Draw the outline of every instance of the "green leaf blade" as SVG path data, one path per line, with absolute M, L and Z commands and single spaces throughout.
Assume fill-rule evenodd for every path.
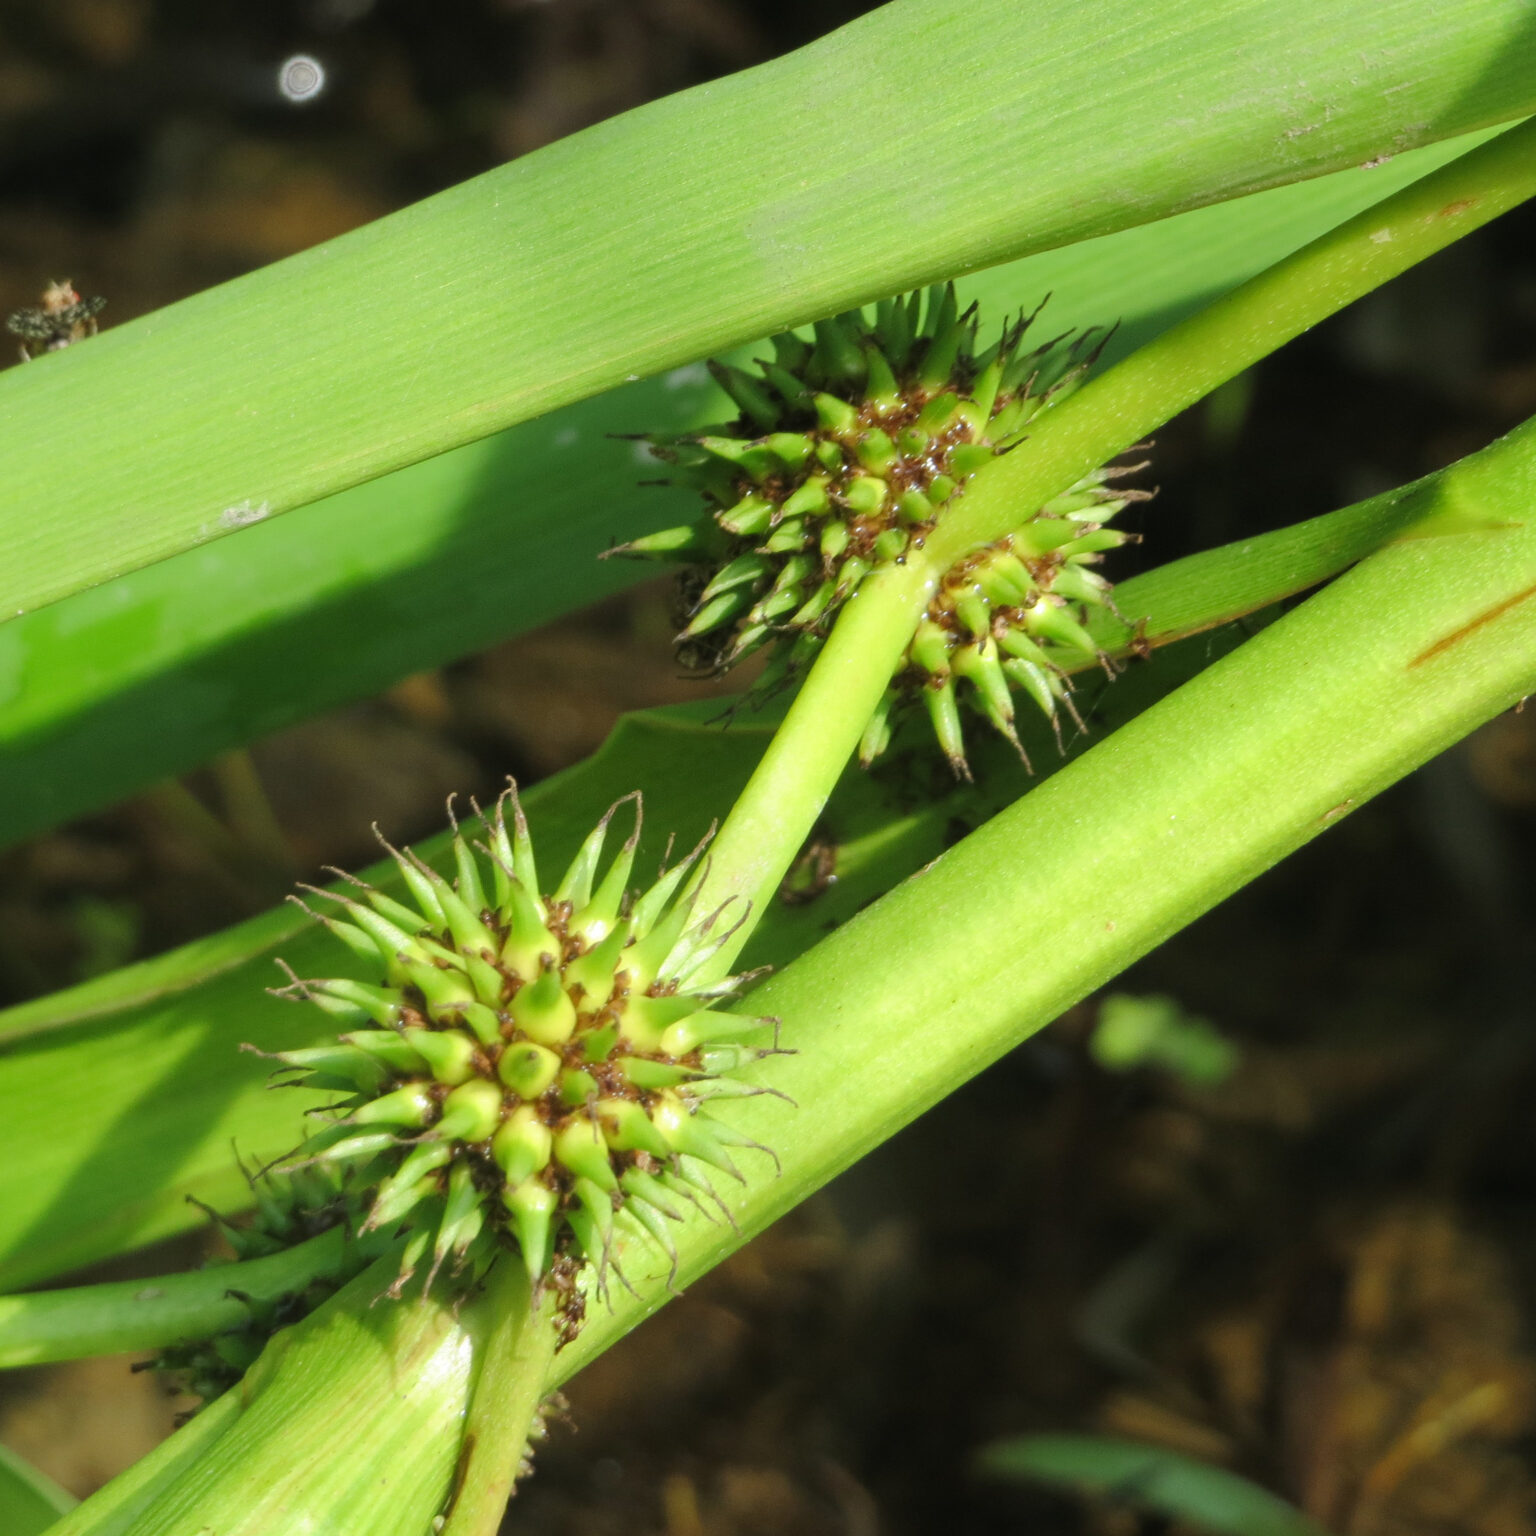
M 0 612 L 13 615 L 624 382 L 902 288 L 1520 117 L 1536 107 L 1536 42 L 1524 0 L 1478 0 L 1448 9 L 1418 0 L 1253 0 L 1215 12 L 1193 0 L 1110 0 L 1091 8 L 1018 7 L 1010 0 L 901 0 L 784 59 L 634 111 L 334 241 L 0 376 L 0 404 L 10 429 L 0 447 L 1 529 L 9 555 L 0 577 Z M 849 91 L 861 101 L 859 132 L 848 132 Z
M 0 1090 L 17 1108 L 0 1182 L 0 1285 L 10 1289 L 185 1226 L 198 1219 L 181 1197 L 190 1192 L 217 1206 L 242 1202 L 243 1186 L 228 1151 L 230 1138 L 248 1155 L 282 1150 L 298 1138 L 301 1096 L 266 1092 L 266 1066 L 232 1047 L 242 1039 L 273 1050 L 309 1043 L 305 1030 L 322 1024 L 265 996 L 279 953 L 301 970 L 335 971 L 335 948 L 287 906 L 168 954 L 0 1014 Z M 1442 486 L 1456 468 L 1350 508 L 1165 566 L 1121 585 L 1121 608 L 1158 647 L 1302 590 L 1416 528 L 1443 503 Z M 638 784 L 647 791 L 649 828 L 691 836 L 703 831 L 703 803 L 723 803 L 754 766 L 770 727 L 747 718 L 729 733 L 701 722 L 715 707 L 627 717 L 595 759 L 528 793 L 543 841 L 568 854 L 608 803 Z M 786 963 L 868 902 L 942 851 L 951 817 L 998 809 L 1022 788 L 1000 763 L 983 776 L 987 802 L 942 798 L 919 810 L 870 802 L 868 783 L 857 771 L 835 821 L 848 823 L 836 886 L 811 905 L 776 904 L 754 940 L 750 963 Z M 1101 735 L 1170 686 L 1159 669 L 1136 669 L 1109 693 Z M 55 1113 L 55 1084 L 76 1083 L 81 1103 L 129 1101 L 117 1118 Z M 1108 647 L 1127 650 L 1132 636 L 1110 619 L 1099 638 Z M 1056 764 L 1042 723 L 1030 751 L 1046 771 Z M 1179 661 L 1174 681 L 1211 659 L 1203 644 L 1200 655 Z M 442 838 L 420 850 L 430 858 L 443 856 Z M 159 1115 L 136 1113 L 135 1106 L 164 1103 Z M 394 872 L 383 869 L 372 877 L 388 887 Z
M 10 1536 L 39 1536 L 73 1508 L 77 1501 L 62 1488 L 7 1447 L 0 1443 L 0 1528 Z
M 661 471 L 613 433 L 694 430 L 730 412 L 701 366 L 692 365 L 514 428 L 245 531 L 238 541 L 205 545 L 0 626 L 0 747 L 11 769 L 0 805 L 0 844 L 34 833 L 333 705 L 378 691 L 405 676 L 504 638 L 650 573 L 637 562 L 592 563 L 592 554 L 621 538 L 688 518 L 692 498 L 635 483 Z M 993 318 L 1052 293 L 1045 320 L 1053 330 L 1119 321 L 1113 355 L 1149 339 L 1208 297 L 1221 293 L 1326 229 L 1488 137 L 1481 133 L 1405 155 L 1369 171 L 1349 171 L 1197 210 L 977 274 L 959 284 L 964 303 L 976 299 Z
M 1034 1435 L 994 1443 L 978 1454 L 977 1469 L 990 1477 L 1086 1491 L 1116 1504 L 1127 1505 L 1192 1524 L 1216 1536 L 1328 1536 L 1324 1529 L 1275 1495 L 1240 1476 L 1167 1449 L 1100 1436 Z

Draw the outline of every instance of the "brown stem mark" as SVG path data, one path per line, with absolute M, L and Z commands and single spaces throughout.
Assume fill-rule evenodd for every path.
M 1414 669 L 1456 645 L 1478 629 L 1496 620 L 1514 608 L 1536 595 L 1536 585 L 1532 585 L 1521 592 L 1513 595 L 1452 633 L 1436 642 L 1408 663 L 1408 670 Z

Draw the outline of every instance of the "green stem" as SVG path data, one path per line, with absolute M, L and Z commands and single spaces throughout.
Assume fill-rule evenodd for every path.
M 358 1240 L 339 1226 L 275 1255 L 151 1280 L 135 1280 L 0 1297 L 0 1369 L 109 1354 L 153 1350 L 208 1338 L 244 1323 L 250 1316 L 248 1301 L 273 1301 L 323 1278 L 345 1283 L 389 1245 L 381 1239 Z
M 1226 624 L 1326 581 L 1392 541 L 1498 528 L 1508 521 L 1501 512 L 1443 506 L 1441 492 L 1456 465 L 1333 512 L 1174 560 L 1119 584 L 1114 595 L 1123 618 L 1102 608 L 1090 617 L 1088 628 L 1103 652 L 1113 658 L 1131 657 L 1144 647 L 1155 649 Z M 1098 663 L 1085 657 L 1061 662 L 1064 672 L 1093 670 Z
M 1052 408 L 1041 418 L 1025 449 L 1005 456 L 976 474 L 967 484 L 964 497 L 941 522 L 929 544 L 931 557 L 945 565 L 1018 525 L 1020 509 L 1038 506 L 1277 348 L 1372 290 L 1536 193 L 1536 118 L 1478 147 L 1336 227 L 1166 332 Z
M 1024 516 L 1280 345 L 1444 246 L 1536 193 L 1536 122 L 1535 118 L 1468 153 L 1329 232 L 1164 334 L 1044 414 L 1025 448 L 1006 455 L 974 474 L 921 551 L 867 579 L 840 618 L 757 770 L 723 826 L 700 884 L 701 911 L 738 896 L 749 902 L 749 913 L 710 967 L 717 976 L 728 971 L 804 841 L 860 739 L 911 634 L 932 585 L 961 555 L 1018 527 Z
M 1536 528 L 1484 526 L 1481 532 L 1394 541 L 1093 747 L 755 989 L 752 1006 L 781 1017 L 783 1040 L 797 1051 L 758 1069 L 792 1103 L 766 1096 L 732 1102 L 732 1127 L 778 1152 L 781 1174 L 722 1190 L 737 1225 L 712 1227 L 692 1218 L 678 1234 L 678 1283 L 684 1286 L 970 1077 L 1183 926 L 1409 771 L 1536 688 Z M 1440 509 L 1500 512 L 1536 505 L 1536 421 L 1439 476 L 1433 497 Z M 619 1294 L 556 1359 L 555 1379 L 566 1379 L 668 1298 L 666 1265 L 647 1275 L 638 1261 L 626 1271 L 639 1296 Z M 982 1163 L 973 1174 L 984 1189 L 991 1171 Z
M 713 844 L 698 889 L 698 911 L 708 911 L 726 901 L 746 898 L 748 915 L 709 966 L 713 975 L 724 975 L 763 914 L 794 857 L 823 808 L 888 683 L 895 664 L 930 596 L 932 575 L 924 563 L 915 561 L 882 569 L 868 576 L 845 608 L 787 714 Z
M 523 1453 L 544 1396 L 560 1332 L 552 1287 L 535 1299 L 522 1264 L 503 1258 L 487 1277 L 484 1304 L 490 1314 L 489 1331 L 466 1416 L 461 1479 L 440 1536 L 495 1536 L 512 1492 Z
M 1025 783 L 1033 790 L 1104 736 L 1109 735 L 1242 641 L 1235 632 L 1215 637 L 1198 648 L 1146 668 L 1140 658 L 1193 636 L 1218 629 L 1314 587 L 1392 542 L 1502 527 L 1509 521 L 1503 512 L 1471 508 L 1442 492 L 1458 480 L 1462 467 L 1456 466 L 1331 513 L 1180 559 L 1127 580 L 1116 589 L 1117 603 L 1134 625 L 1103 611 L 1091 628 L 1105 654 L 1138 661 L 1116 685 L 1099 693 L 1093 704 L 1093 734 L 1070 743 L 1062 755 L 1051 752 L 1043 719 L 1024 724 L 1036 776 L 1026 782 L 1001 737 L 984 740 L 978 749 L 976 781 L 926 799 L 917 807 L 887 798 L 868 782 L 842 786 L 830 802 L 824 824 L 836 846 L 836 883 L 804 906 L 776 903 L 751 943 L 749 964 L 781 965 L 810 950 L 821 938 L 939 855 L 954 841 L 955 827 L 976 827 L 1018 798 Z M 1085 657 L 1069 670 L 1099 669 Z

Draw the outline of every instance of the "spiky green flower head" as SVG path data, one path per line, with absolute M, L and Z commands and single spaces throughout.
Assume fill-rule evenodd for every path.
M 319 892 L 342 910 L 320 918 L 372 970 L 375 980 L 297 980 L 281 994 L 314 1002 L 351 1026 L 334 1044 L 279 1054 L 305 1085 L 342 1094 L 324 1113 L 330 1121 L 287 1158 L 289 1164 L 357 1165 L 359 1182 L 373 1188 L 363 1230 L 408 1231 L 400 1283 L 430 1254 L 432 1269 L 474 1270 L 501 1246 L 516 1247 L 535 1285 L 577 1254 L 593 1261 L 604 1286 L 617 1232 L 629 1231 L 677 1257 L 668 1229 L 684 1202 L 718 1201 L 711 1172 L 742 1178 L 728 1148 L 758 1146 L 704 1110 L 711 1100 L 760 1092 L 730 1074 L 775 1050 L 772 1021 L 723 1007 L 745 978 L 705 981 L 704 969 L 735 927 L 726 908 L 699 914 L 684 884 L 704 845 L 668 869 L 642 894 L 628 890 L 641 824 L 637 794 L 634 832 L 600 872 L 613 807 L 589 836 L 551 894 L 542 894 L 531 839 L 514 786 L 482 821 L 485 838 L 477 847 L 456 826 L 452 883 L 413 855 L 392 849 L 410 904 L 356 881 L 357 896 Z
M 351 1264 L 343 1272 L 316 1276 L 297 1289 L 268 1299 L 230 1290 L 247 1308 L 243 1320 L 211 1337 L 170 1346 L 134 1369 L 152 1369 L 170 1374 L 180 1388 L 209 1403 L 240 1381 L 275 1333 L 313 1311 L 376 1255 L 376 1247 L 365 1241 L 349 1246 Z M 301 1167 L 288 1173 L 265 1172 L 247 1177 L 255 1208 L 248 1223 L 232 1224 L 210 1208 L 204 1208 L 233 1251 L 234 1262 L 270 1257 L 340 1225 L 353 1230 L 366 1214 L 346 1170 L 322 1166 Z
M 867 768 L 889 746 L 894 719 L 917 698 L 925 706 L 938 742 L 957 777 L 969 778 L 960 705 L 981 716 L 1010 742 L 1028 768 L 1029 760 L 1016 732 L 1014 694 L 1021 693 L 1042 711 L 1061 741 L 1060 715 L 1063 710 L 1082 728 L 1072 695 L 1072 674 L 1096 660 L 1112 678 L 1115 670 L 1086 627 L 1095 608 L 1114 612 L 1111 583 L 1094 568 L 1104 551 L 1124 543 L 1129 535 L 1103 525 L 1106 503 L 1098 498 L 1109 471 L 1100 470 L 1015 532 L 960 559 L 943 577 L 861 742 L 860 757 Z M 1114 511 L 1139 494 L 1120 491 Z
M 676 465 L 676 480 L 700 491 L 708 508 L 699 521 L 637 540 L 613 552 L 683 561 L 678 657 L 691 668 L 719 673 L 766 644 L 777 645 L 767 686 L 808 666 L 839 608 L 868 572 L 920 546 L 972 473 L 1022 442 L 1033 419 L 1078 387 L 1106 338 L 1089 333 L 1062 347 L 1063 337 L 1026 351 L 1024 340 L 1040 310 L 1007 323 L 995 344 L 980 352 L 976 306 L 960 313 L 952 283 L 878 303 L 873 318 L 858 309 L 815 323 L 813 343 L 789 333 L 773 337 L 774 359 L 758 361 L 756 374 L 711 362 L 711 371 L 742 412 L 736 421 L 696 436 L 652 440 L 654 453 Z M 1014 740 L 1011 689 L 1020 689 L 1054 720 L 1071 669 L 1098 655 L 1084 624 L 1084 609 L 1107 602 L 1108 586 L 1087 569 L 1130 535 L 1105 526 L 1127 503 L 1146 495 L 1111 485 L 1126 470 L 1100 469 L 1039 510 L 986 561 L 965 561 L 938 596 L 893 683 L 893 692 L 866 744 L 866 758 L 884 747 L 891 705 L 925 694 L 951 762 L 961 769 L 956 694 Z

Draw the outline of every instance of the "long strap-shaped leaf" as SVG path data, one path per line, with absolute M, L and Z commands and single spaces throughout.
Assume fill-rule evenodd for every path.
M 754 993 L 754 1004 L 774 1009 L 799 1054 L 771 1059 L 772 1085 L 797 1097 L 798 1107 L 767 1097 L 738 1101 L 732 1119 L 779 1150 L 781 1173 L 721 1189 L 736 1224 L 684 1221 L 678 1245 L 686 1284 L 815 1188 L 1110 975 L 1493 712 L 1536 687 L 1536 526 L 1490 526 L 1464 533 L 1407 540 L 1381 551 L 1004 812 Z M 73 1536 L 172 1536 L 205 1526 L 239 1536 L 268 1536 L 274 1521 L 357 1536 L 412 1536 L 448 1496 L 470 1371 L 446 1316 L 423 1307 L 376 1307 L 383 1270 L 362 1277 L 260 1361 L 245 1390 L 250 1402 L 179 1479 L 171 1451 L 156 1453 L 137 1486 L 150 1505 L 130 1527 L 112 1489 L 59 1526 Z M 1439 485 L 1446 511 L 1498 515 L 1536 499 L 1536 424 L 1527 424 Z M 614 1288 L 612 1309 L 594 1305 L 581 1334 L 555 1358 L 554 1378 L 567 1379 L 671 1295 L 653 1251 L 620 1248 L 634 1292 Z M 377 1496 L 393 1475 L 397 1457 L 415 1502 L 403 1512 Z
M 299 1138 L 301 1095 L 265 1091 L 265 1064 L 230 1047 L 240 1039 L 274 1050 L 295 1047 L 329 1026 L 317 1010 L 297 1011 L 263 996 L 278 953 L 305 974 L 336 969 L 335 941 L 287 907 L 147 962 L 0 1014 L 0 1097 L 11 1106 L 0 1164 L 0 1289 L 28 1284 L 196 1221 L 185 1192 L 224 1208 L 248 1195 L 228 1148 L 232 1138 L 246 1154 L 276 1153 Z M 1475 472 L 1473 459 L 1324 518 L 1188 558 L 1126 582 L 1118 594 L 1129 612 L 1145 618 L 1145 639 L 1156 646 L 1266 605 L 1326 578 L 1465 500 L 1453 489 Z M 726 803 L 759 759 L 767 728 L 721 730 L 663 712 L 628 717 L 595 759 L 533 789 L 527 797 L 543 846 L 567 855 L 613 797 L 638 784 L 646 789 L 649 827 L 691 839 L 714 803 Z M 917 808 L 857 774 L 828 812 L 839 845 L 837 886 L 808 905 L 774 904 L 754 938 L 750 963 L 789 961 L 944 848 L 954 820 L 1005 804 L 1027 787 L 999 760 L 981 777 L 986 797 L 943 797 Z M 20 1359 L 67 1358 L 99 1336 L 97 1306 L 111 1296 L 59 1292 L 37 1305 L 0 1306 L 0 1354 Z M 1107 692 L 1093 728 L 1100 739 L 1210 660 L 1204 641 L 1197 651 L 1134 669 Z M 155 1330 L 153 1309 L 108 1307 L 116 1348 L 155 1347 L 177 1337 Z M 1055 764 L 1042 721 L 1031 749 L 1045 772 Z M 69 1113 L 70 1104 L 127 1105 L 104 1115 Z M 1103 642 L 1119 649 L 1128 636 L 1106 623 Z M 420 850 L 436 862 L 445 858 L 445 837 Z M 641 848 L 642 866 L 661 857 L 660 842 Z M 389 887 L 393 873 L 375 869 L 370 877 Z M 209 1298 L 215 1306 L 225 1283 L 214 1279 Z
M 733 1107 L 733 1124 L 779 1152 L 782 1174 L 725 1193 L 744 1234 L 759 1230 L 972 1075 L 1163 940 L 1472 728 L 1536 689 L 1536 521 L 1502 522 L 1536 505 L 1536 420 L 1448 472 L 1427 498 L 1429 513 L 1493 518 L 1482 530 L 1399 541 L 1370 558 L 1060 771 L 753 992 L 753 1005 L 780 1016 L 794 1056 L 775 1061 L 765 1079 L 800 1105 L 759 1097 Z M 556 1374 L 567 1377 L 667 1297 L 660 1275 L 594 1314 L 585 1333 L 557 1359 Z M 684 1284 L 743 1240 L 741 1232 L 691 1225 L 680 1246 Z
M 0 625 L 0 753 L 7 789 L 0 799 L 0 846 L 54 825 L 336 704 L 373 693 L 404 677 L 534 626 L 650 572 L 636 562 L 594 563 L 593 555 L 614 542 L 686 520 L 692 498 L 642 482 L 659 471 L 638 465 L 634 444 L 608 434 L 690 431 L 734 413 L 701 366 L 692 365 L 619 389 L 359 486 L 298 512 L 139 570 Z M 1118 323 L 1114 345 L 1124 351 L 1141 344 L 1203 299 L 1221 293 L 1467 148 L 1476 135 L 1420 149 L 1381 165 L 1281 187 L 990 269 L 961 282 L 962 303 L 978 301 L 991 322 L 1050 293 L 1050 331 Z
M 620 383 L 885 293 L 1520 116 L 1536 108 L 1536 42 L 1529 0 L 1158 0 L 1102 0 L 1091 6 L 1019 5 L 1016 0 L 899 0 L 794 55 L 610 121 L 333 242 L 0 376 L 1 614 L 20 612 Z

